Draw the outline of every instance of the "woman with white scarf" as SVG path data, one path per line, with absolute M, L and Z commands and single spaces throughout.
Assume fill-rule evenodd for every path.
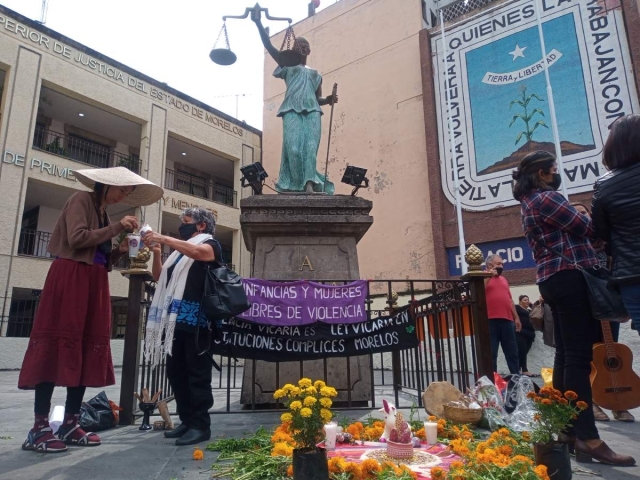
M 212 371 L 212 362 L 206 354 L 202 354 L 206 348 L 203 335 L 200 342 L 200 347 L 196 349 L 197 329 L 208 330 L 208 322 L 200 310 L 200 303 L 203 293 L 207 263 L 223 258 L 219 243 L 214 239 L 215 221 L 211 212 L 201 208 L 188 208 L 182 213 L 178 239 L 149 231 L 144 237 L 144 243 L 150 246 L 154 254 L 152 272 L 157 284 L 147 321 L 145 344 L 145 356 L 156 367 L 165 355 L 167 376 L 174 393 L 181 424 L 174 429 L 165 433 L 166 438 L 176 438 L 176 445 L 193 445 L 207 440 L 211 437 L 209 409 L 214 403 L 211 389 Z M 163 266 L 161 245 L 168 245 L 173 251 Z

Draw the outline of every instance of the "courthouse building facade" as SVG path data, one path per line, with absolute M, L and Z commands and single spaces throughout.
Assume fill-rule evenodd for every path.
M 85 189 L 72 174 L 76 169 L 124 166 L 165 188 L 165 195 L 159 203 L 140 209 L 114 205 L 109 211 L 112 222 L 133 213 L 161 233 L 177 235 L 180 211 L 189 206 L 199 206 L 211 210 L 217 218 L 216 236 L 223 246 L 225 258 L 240 274 L 249 275 L 250 257 L 244 246 L 239 223 L 239 200 L 243 194 L 240 185 L 240 167 L 261 160 L 261 132 L 169 87 L 10 10 L 0 6 L 0 227 L 0 368 L 19 368 L 30 331 L 34 312 L 51 262 L 47 247 L 56 220 L 65 202 L 74 192 Z M 127 281 L 116 268 L 110 277 L 113 312 L 113 346 L 115 363 L 120 362 L 126 312 Z

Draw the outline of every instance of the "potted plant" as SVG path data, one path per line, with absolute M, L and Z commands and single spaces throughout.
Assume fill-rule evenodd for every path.
M 534 446 L 534 451 L 536 464 L 547 466 L 549 476 L 555 480 L 570 480 L 572 476 L 568 447 L 568 445 L 558 442 L 558 435 L 563 432 L 573 419 L 583 410 L 587 408 L 586 402 L 579 401 L 573 404 L 577 398 L 577 394 L 572 391 L 568 391 L 563 394 L 559 390 L 549 387 L 543 387 L 538 394 L 531 392 L 526 396 L 534 400 L 535 413 L 533 418 L 531 435 Z
M 400 459 L 413 458 L 413 447 L 411 430 L 408 423 L 405 421 L 401 412 L 395 412 L 395 428 L 392 429 L 389 437 L 387 440 L 387 455 L 393 458 Z
M 296 446 L 293 451 L 293 480 L 327 480 L 329 476 L 326 449 L 317 446 L 324 438 L 323 427 L 333 416 L 331 409 L 333 397 L 337 396 L 337 391 L 320 380 L 313 382 L 307 378 L 303 378 L 298 382 L 298 386 L 287 384 L 273 394 L 275 399 L 283 399 L 289 411 L 282 416 L 282 420 L 290 422 L 290 426 Z

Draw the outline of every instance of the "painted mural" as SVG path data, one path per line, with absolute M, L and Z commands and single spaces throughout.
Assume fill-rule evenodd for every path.
M 591 190 L 597 177 L 605 172 L 600 158 L 610 124 L 620 116 L 639 112 L 621 9 L 606 11 L 599 0 L 541 0 L 540 7 L 547 56 L 543 60 L 534 1 L 513 2 L 450 28 L 446 33 L 448 51 L 446 60 L 440 34 L 432 39 L 434 61 L 442 183 L 448 201 L 455 202 L 454 167 L 458 169 L 463 209 L 481 211 L 515 204 L 511 193 L 512 185 L 511 173 L 525 155 L 536 150 L 555 151 L 544 67 L 546 61 L 552 86 L 565 176 L 569 194 Z M 450 149 L 448 119 L 450 113 L 452 120 L 455 144 L 454 156 Z M 451 112 L 447 111 L 447 96 L 451 97 Z M 447 83 L 445 67 L 450 75 Z

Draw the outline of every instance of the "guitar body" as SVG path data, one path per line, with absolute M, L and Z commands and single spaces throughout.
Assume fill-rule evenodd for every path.
M 593 359 L 591 379 L 593 401 L 601 407 L 610 410 L 628 410 L 640 407 L 640 377 L 632 370 L 633 360 L 633 354 L 627 345 L 612 342 L 596 344 L 593 348 Z

